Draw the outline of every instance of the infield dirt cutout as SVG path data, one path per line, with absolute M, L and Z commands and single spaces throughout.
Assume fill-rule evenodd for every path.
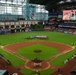
M 59 56 L 71 51 L 73 48 L 73 47 L 63 44 L 54 42 L 48 42 L 44 41 L 46 42 L 42 41 L 44 42 L 40 41 L 32 41 L 28 42 L 21 42 L 13 44 L 8 45 L 3 47 L 4 50 L 22 59 L 27 62 L 25 64 L 24 66 L 21 66 L 21 68 L 27 68 L 31 70 L 44 70 L 50 68 L 55 70 L 59 67 L 51 66 L 49 62 L 50 61 Z M 16 53 L 16 49 L 17 50 L 20 48 L 26 47 L 31 45 L 35 45 L 33 44 L 41 44 L 47 46 L 52 47 L 58 50 L 60 53 L 53 56 L 39 63 L 36 63 L 41 65 L 37 68 L 36 66 L 35 68 L 35 62 L 32 61 Z

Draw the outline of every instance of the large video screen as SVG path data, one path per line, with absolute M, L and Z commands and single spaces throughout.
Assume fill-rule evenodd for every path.
M 76 10 L 63 10 L 63 16 L 62 20 L 76 20 Z

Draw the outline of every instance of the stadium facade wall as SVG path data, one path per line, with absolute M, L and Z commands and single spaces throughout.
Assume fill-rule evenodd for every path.
M 8 21 L 0 22 L 0 34 L 5 34 L 9 33 L 22 32 L 28 30 L 30 30 L 32 24 L 34 27 L 36 24 L 37 26 L 39 21 L 29 21 L 21 20 L 23 21 L 19 20 L 21 21 L 11 21 L 13 22 Z

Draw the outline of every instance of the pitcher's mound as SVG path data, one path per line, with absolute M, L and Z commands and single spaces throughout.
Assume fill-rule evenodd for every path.
M 34 50 L 35 53 L 39 53 L 43 51 L 40 50 Z

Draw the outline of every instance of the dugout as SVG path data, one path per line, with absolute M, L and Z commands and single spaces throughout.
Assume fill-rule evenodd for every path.
M 8 71 L 6 70 L 0 70 L 0 75 L 8 75 Z
M 70 75 L 76 75 L 76 70 L 74 70 L 70 72 Z
M 15 29 L 11 29 L 11 33 L 15 33 Z

